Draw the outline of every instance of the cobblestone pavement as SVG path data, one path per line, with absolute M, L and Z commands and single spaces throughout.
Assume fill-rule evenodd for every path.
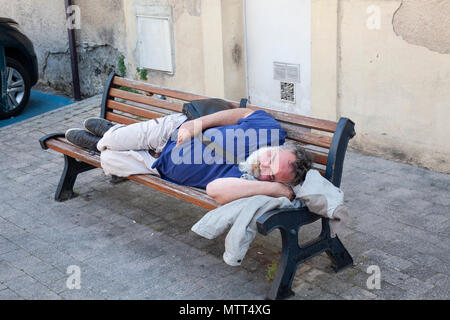
M 0 129 L 0 299 L 263 299 L 270 286 L 269 278 L 281 252 L 278 231 L 267 237 L 257 236 L 240 268 L 228 266 L 222 259 L 225 235 L 214 240 L 202 239 L 189 229 L 207 211 L 130 181 L 114 184 L 97 169 L 80 175 L 75 185 L 80 197 L 64 202 L 54 202 L 53 197 L 63 166 L 63 156 L 53 151 L 42 151 L 37 140 L 45 134 L 64 131 L 68 128 L 81 126 L 82 120 L 90 116 L 98 116 L 100 97 L 96 96 L 76 104 Z M 448 299 L 450 286 L 449 215 L 450 200 L 449 193 L 450 179 L 448 175 L 382 159 L 349 152 L 346 159 L 342 186 L 352 220 L 340 238 L 354 258 L 355 265 L 336 274 L 330 267 L 330 262 L 325 253 L 299 266 L 293 285 L 296 295 L 289 299 Z M 368 289 L 367 282 L 370 275 L 367 270 L 370 265 L 377 265 L 381 272 L 381 289 Z M 319 221 L 300 231 L 300 241 L 311 239 L 321 230 Z M 79 289 L 69 289 L 74 275 L 68 266 L 79 266 L 81 283 Z

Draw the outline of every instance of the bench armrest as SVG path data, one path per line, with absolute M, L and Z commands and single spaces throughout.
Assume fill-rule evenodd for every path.
M 288 230 L 293 228 L 298 229 L 300 226 L 314 222 L 322 217 L 309 211 L 307 207 L 301 208 L 288 208 L 272 210 L 267 212 L 257 219 L 256 224 L 257 224 L 258 232 L 264 235 L 269 234 L 273 229 L 278 228 L 282 228 Z
M 42 149 L 47 150 L 48 148 L 46 144 L 46 141 L 50 139 L 61 137 L 65 137 L 65 133 L 52 133 L 54 134 L 50 134 L 46 135 L 39 139 L 39 142 Z

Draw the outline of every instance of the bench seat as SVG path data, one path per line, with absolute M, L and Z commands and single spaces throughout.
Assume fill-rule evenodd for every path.
M 140 174 L 127 177 L 127 179 L 137 182 L 159 191 L 178 198 L 185 201 L 204 208 L 210 210 L 217 208 L 219 205 L 201 189 L 184 186 L 170 182 L 153 175 Z M 41 139 L 44 149 L 51 149 L 58 152 L 92 166 L 94 167 L 101 168 L 100 156 L 81 148 L 75 146 L 69 142 L 64 137 L 63 133 L 46 136 Z M 55 200 L 65 200 L 67 199 L 57 199 Z

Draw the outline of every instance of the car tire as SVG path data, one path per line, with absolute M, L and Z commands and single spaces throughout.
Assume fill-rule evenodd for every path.
M 6 119 L 17 115 L 21 113 L 26 106 L 30 97 L 31 85 L 30 75 L 23 65 L 17 60 L 6 56 L 7 86 L 8 87 L 15 84 L 16 86 L 8 89 L 19 89 L 16 91 L 10 92 L 10 94 L 7 94 L 7 102 L 6 106 L 0 106 L 0 119 Z M 12 74 L 9 80 L 7 79 L 12 71 Z M 24 83 L 19 86 L 17 85 L 21 83 L 21 81 Z M 1 84 L 1 78 L 0 80 L 0 86 Z

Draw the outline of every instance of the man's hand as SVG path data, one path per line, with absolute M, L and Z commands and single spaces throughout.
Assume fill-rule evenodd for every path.
M 295 197 L 295 194 L 293 190 L 290 186 L 280 183 L 275 182 L 271 182 L 280 185 L 275 189 L 278 190 L 278 195 L 273 195 L 276 197 L 285 197 L 292 201 Z
M 186 141 L 188 141 L 202 132 L 202 129 L 201 120 L 197 119 L 195 120 L 191 120 L 184 123 L 179 127 L 178 132 L 177 141 L 176 145 L 179 145 Z

